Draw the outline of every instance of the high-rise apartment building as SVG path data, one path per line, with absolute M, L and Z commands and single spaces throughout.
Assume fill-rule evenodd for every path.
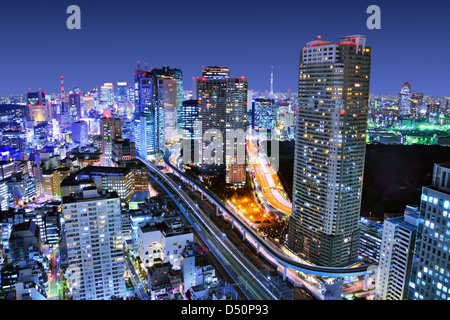
M 216 66 L 203 68 L 202 73 L 202 78 L 197 78 L 195 82 L 195 91 L 199 106 L 200 133 L 203 141 L 201 171 L 209 173 L 225 173 L 225 182 L 230 185 L 241 186 L 246 183 L 246 150 L 245 146 L 247 125 L 247 78 L 229 78 L 229 68 Z M 209 148 L 212 141 L 216 147 L 213 151 Z
M 408 295 L 408 300 L 450 300 L 450 294 L 450 225 L 450 163 L 435 165 L 433 174 L 432 185 L 423 188 L 420 209 L 420 215 L 415 248 L 414 253 L 414 258 Z
M 120 200 L 117 193 L 98 190 L 94 187 L 87 187 L 80 193 L 72 196 L 62 197 L 62 211 L 64 218 L 65 239 L 67 244 L 67 254 L 70 270 L 74 271 L 69 280 L 69 287 L 71 288 L 74 300 L 108 300 L 113 296 L 120 296 L 125 297 L 126 292 L 124 274 L 124 267 L 122 242 L 121 219 Z
M 299 82 L 299 103 L 296 118 L 294 181 L 293 190 L 293 209 L 289 224 L 289 237 L 288 244 L 291 249 L 316 265 L 334 267 L 347 265 L 356 261 L 358 256 L 359 231 L 358 224 L 360 213 L 365 159 L 371 61 L 371 49 L 366 46 L 366 39 L 363 35 L 343 37 L 338 44 L 320 40 L 310 41 L 300 54 Z
M 408 213 L 403 216 L 385 220 L 383 228 L 383 236 L 380 248 L 380 258 L 378 264 L 378 268 L 375 295 L 375 300 L 406 300 L 409 282 L 418 222 L 418 217 L 417 213 Z

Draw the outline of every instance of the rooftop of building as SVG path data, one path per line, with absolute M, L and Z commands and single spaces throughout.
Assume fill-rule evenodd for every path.
M 84 188 L 82 192 L 68 196 L 64 196 L 62 199 L 62 204 L 66 204 L 73 203 L 88 201 L 103 199 L 119 199 L 117 192 L 113 191 L 109 191 L 102 189 L 98 189 L 93 186 Z
M 132 171 L 128 168 L 124 167 L 117 167 L 97 166 L 89 166 L 77 171 L 82 174 L 95 175 L 124 175 L 131 172 Z

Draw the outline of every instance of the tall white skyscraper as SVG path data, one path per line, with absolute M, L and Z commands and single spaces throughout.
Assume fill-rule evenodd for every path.
M 62 211 L 64 219 L 64 229 L 67 246 L 67 255 L 69 263 L 69 269 L 75 272 L 69 279 L 69 287 L 72 287 L 73 300 L 109 300 L 113 295 L 125 297 L 124 262 L 122 242 L 121 219 L 120 199 L 116 192 L 108 192 L 104 190 L 98 190 L 94 187 L 87 187 L 79 194 L 62 198 Z
M 377 274 L 375 297 L 376 300 L 405 300 L 407 295 L 412 263 L 418 222 L 418 217 L 417 213 L 408 213 L 403 216 L 385 220 L 383 228 L 383 236 L 380 248 L 380 256 Z
M 408 300 L 450 300 L 450 214 L 450 163 L 435 165 L 433 174 L 432 185 L 423 188 L 420 209 L 420 216 L 415 249 L 413 268 L 408 296 Z
M 338 44 L 320 40 L 310 41 L 300 54 L 299 82 L 299 102 L 296 118 L 294 179 L 293 192 L 293 209 L 289 224 L 289 234 L 288 245 L 295 252 L 302 255 L 308 260 L 316 265 L 335 267 L 348 265 L 356 261 L 358 256 L 359 230 L 358 226 L 360 214 L 365 158 L 371 62 L 371 49 L 366 46 L 366 39 L 363 35 L 343 37 Z
M 399 115 L 402 116 L 407 116 L 411 114 L 411 104 L 412 106 L 411 97 L 412 99 L 411 93 L 411 89 L 412 85 L 407 82 L 402 85 L 402 88 L 400 92 L 399 107 Z

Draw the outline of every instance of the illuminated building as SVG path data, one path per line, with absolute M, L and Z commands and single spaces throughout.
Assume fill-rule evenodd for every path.
M 51 121 L 51 106 L 47 102 L 45 98 L 45 92 L 37 91 L 39 92 L 30 92 L 26 93 L 26 98 L 28 109 L 27 118 L 29 121 L 33 121 L 37 123 L 46 121 L 49 122 Z
M 409 116 L 411 113 L 411 103 L 412 105 L 411 98 L 412 98 L 411 91 L 411 86 L 413 86 L 409 83 L 407 82 L 402 85 L 402 88 L 400 92 L 399 107 L 399 115 L 402 116 Z
M 354 262 L 358 259 L 359 223 L 365 159 L 371 61 L 370 48 L 366 46 L 366 38 L 362 36 L 350 36 L 341 39 L 339 43 L 316 40 L 309 42 L 300 55 L 299 90 L 299 102 L 296 118 L 295 154 L 293 192 L 293 209 L 289 224 L 288 246 L 296 253 L 302 255 L 313 264 L 332 267 L 344 266 Z
M 142 161 L 138 159 L 134 159 L 132 160 L 124 160 L 115 162 L 115 166 L 126 168 L 131 170 L 133 182 L 132 183 L 132 187 L 134 191 L 149 191 L 149 180 L 148 169 L 146 165 Z
M 156 99 L 158 105 L 164 107 L 164 139 L 165 143 L 171 143 L 177 140 L 179 128 L 178 124 L 180 118 L 179 114 L 182 108 L 183 92 L 182 72 L 180 69 L 172 68 L 165 66 L 161 68 L 155 68 L 150 71 L 154 78 L 157 90 Z
M 81 146 L 85 146 L 89 144 L 88 135 L 88 126 L 86 122 L 84 121 L 79 121 L 72 123 L 71 127 L 72 133 L 72 138 L 73 142 L 78 144 Z
M 128 89 L 127 82 L 117 82 L 117 89 L 116 98 L 118 102 L 123 103 L 127 101 L 128 93 Z
M 113 295 L 125 297 L 124 261 L 122 240 L 120 200 L 116 192 L 108 192 L 104 190 L 98 190 L 94 187 L 88 187 L 78 194 L 62 198 L 62 214 L 64 218 L 64 232 L 67 245 L 67 255 L 70 266 L 75 272 L 71 274 L 70 285 L 74 300 L 109 300 Z
M 112 140 L 112 155 L 111 153 L 112 160 L 111 165 L 118 161 L 122 161 L 133 160 L 136 158 L 136 154 L 135 143 L 130 141 L 129 139 L 117 138 Z
M 62 168 L 43 170 L 42 175 L 43 193 L 50 196 L 57 197 L 61 196 L 61 190 L 60 186 L 62 181 L 70 174 L 70 169 L 63 167 Z
M 275 101 L 268 99 L 255 99 L 252 104 L 252 129 L 258 131 L 263 130 L 269 132 L 274 130 L 276 124 Z
M 374 264 L 378 264 L 380 256 L 380 246 L 382 238 L 383 228 L 383 224 L 378 222 L 368 220 L 361 217 L 360 222 L 360 234 L 359 253 L 361 260 L 367 263 Z
M 113 83 L 103 83 L 105 84 L 101 86 L 100 90 L 99 99 L 100 103 L 105 103 L 109 107 L 113 105 L 114 93 Z
M 136 153 L 143 158 L 147 158 L 161 151 L 164 147 L 164 124 L 165 120 L 164 111 L 164 105 L 157 102 L 157 93 L 156 80 L 149 70 L 142 70 L 138 64 L 138 68 L 135 73 L 135 112 L 133 116 L 133 134 L 136 145 Z
M 188 163 L 194 163 L 198 164 L 198 160 L 200 155 L 200 151 L 199 149 L 201 144 L 199 115 L 199 105 L 198 100 L 188 100 L 182 102 L 181 117 L 181 123 L 182 135 L 183 157 L 185 156 L 183 152 L 189 152 L 190 149 L 190 154 Z M 194 155 L 196 152 L 197 156 Z
M 67 102 L 70 120 L 72 122 L 74 122 L 80 119 L 82 115 L 81 112 L 81 98 L 80 94 L 72 93 L 73 94 L 69 94 Z
M 139 226 L 138 233 L 138 251 L 142 262 L 145 267 L 150 267 L 155 263 L 155 259 L 159 259 L 163 262 L 170 262 L 175 270 L 179 270 L 181 266 L 181 262 L 180 257 L 185 247 L 191 242 L 193 242 L 193 234 L 191 228 L 185 225 L 177 218 L 173 218 L 156 223 L 148 222 Z
M 413 256 L 416 233 L 418 222 L 418 217 L 417 213 L 408 213 L 403 216 L 384 220 L 383 235 L 380 250 L 380 258 L 378 264 L 378 268 L 375 295 L 375 300 L 406 300 Z
M 117 138 L 120 138 L 122 134 L 122 129 L 121 120 L 117 118 L 113 118 L 103 117 L 100 122 L 101 144 L 101 152 L 103 153 L 106 166 L 111 166 L 112 148 L 112 141 Z
M 201 124 L 201 136 L 203 139 L 202 163 L 200 167 L 201 171 L 208 174 L 225 173 L 225 183 L 238 187 L 246 183 L 246 150 L 245 146 L 246 140 L 247 118 L 247 81 L 244 77 L 240 78 L 229 78 L 229 68 L 223 67 L 207 67 L 202 69 L 202 78 L 197 78 L 195 82 L 195 90 L 197 99 L 199 102 L 199 120 Z M 208 146 L 212 140 L 221 143 L 217 139 L 220 134 L 225 148 L 214 150 L 214 154 L 208 150 Z M 207 133 L 212 133 L 214 137 L 208 140 Z
M 8 186 L 5 180 L 0 180 L 0 211 L 6 211 L 9 209 L 10 205 L 10 194 L 8 188 Z
M 419 222 L 415 247 L 413 266 L 409 285 L 408 300 L 450 300 L 450 268 L 449 261 L 450 255 L 449 251 L 450 225 L 450 163 L 444 164 L 436 164 L 434 167 L 433 177 L 431 186 L 423 187 L 421 199 Z
M 120 167 L 91 166 L 90 166 L 82 169 L 74 173 L 70 176 L 70 179 L 84 179 L 91 178 L 99 189 L 104 189 L 112 192 L 116 192 L 124 203 L 128 202 L 131 198 L 133 191 L 133 181 L 132 170 L 128 168 Z
M 183 133 L 183 139 L 187 139 L 189 140 L 196 139 L 200 139 L 200 134 L 198 126 L 199 122 L 198 123 L 199 115 L 199 104 L 198 100 L 186 100 L 188 101 L 183 101 L 182 105 L 181 120 L 181 125 Z

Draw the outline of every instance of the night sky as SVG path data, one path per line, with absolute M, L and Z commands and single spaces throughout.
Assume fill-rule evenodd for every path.
M 405 1 L 401 0 L 381 1 L 351 0 L 317 1 L 263 1 L 230 0 L 226 1 L 161 1 L 146 0 L 106 1 L 102 0 L 14 1 L 1 0 L 0 9 L 0 94 L 20 94 L 41 88 L 48 92 L 59 92 L 60 76 L 64 76 L 66 89 L 78 85 L 83 91 L 99 86 L 105 82 L 127 81 L 131 84 L 137 61 L 146 62 L 148 67 L 161 67 L 165 65 L 183 69 L 185 89 L 192 90 L 192 77 L 200 76 L 202 65 L 221 65 L 231 67 L 231 75 L 248 77 L 249 89 L 266 90 L 270 85 L 270 67 L 275 67 L 275 91 L 297 90 L 298 58 L 300 49 L 309 41 L 321 34 L 323 40 L 335 42 L 345 35 L 364 34 L 368 39 L 368 45 L 372 47 L 372 73 L 371 94 L 399 93 L 402 82 L 408 81 L 413 84 L 412 91 L 432 95 L 450 95 L 448 79 L 450 72 L 450 4 L 446 1 Z M 381 30 L 370 30 L 366 27 L 367 7 L 372 4 L 380 5 L 382 15 Z M 81 30 L 70 30 L 66 28 L 67 7 L 74 4 L 81 8 Z

